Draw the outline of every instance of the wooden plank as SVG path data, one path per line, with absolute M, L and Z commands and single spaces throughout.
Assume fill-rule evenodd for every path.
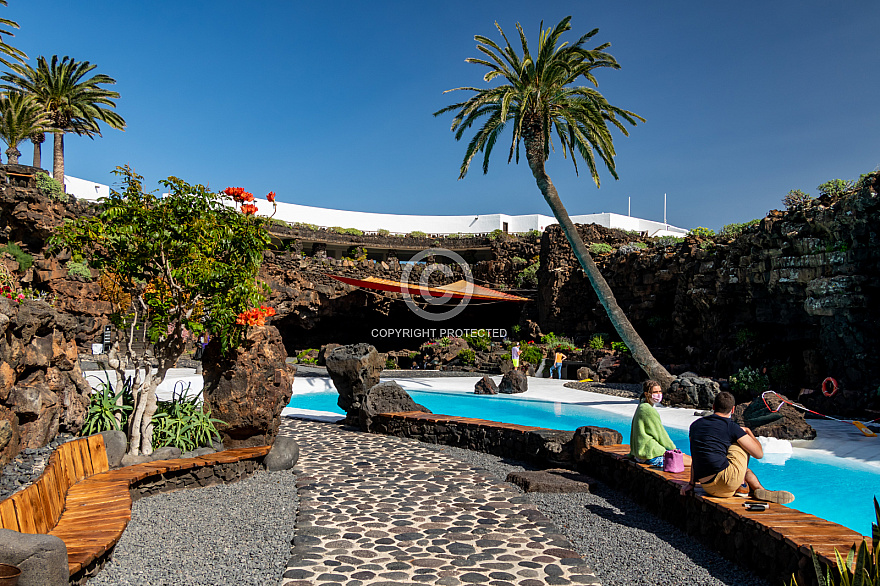
M 82 455 L 78 445 L 79 440 L 75 440 L 65 444 L 68 448 L 69 456 L 72 463 L 72 469 L 74 470 L 73 479 L 73 485 L 86 477 L 83 466 L 82 459 Z
M 48 523 L 47 512 L 43 501 L 40 494 L 39 486 L 35 484 L 22 491 L 29 499 L 32 512 L 34 523 L 37 533 L 43 534 L 47 533 L 51 528 Z
M 57 512 L 53 520 L 53 525 L 57 522 L 63 512 L 65 504 L 66 490 L 62 479 L 63 473 L 57 460 L 50 460 L 49 466 L 51 471 L 49 475 L 50 483 L 52 490 L 52 496 Z
M 45 527 L 39 532 L 46 533 L 55 525 L 55 513 L 58 512 L 53 504 L 51 496 L 52 489 L 48 484 L 48 479 L 45 472 L 31 488 L 38 494 L 34 494 L 34 501 L 39 504 L 44 516 Z
M 0 522 L 3 528 L 16 531 L 20 531 L 19 525 L 17 519 L 13 502 L 10 497 L 0 502 Z
M 59 455 L 60 464 L 63 472 L 64 484 L 67 484 L 68 489 L 78 481 L 73 459 L 73 454 L 69 441 L 58 448 L 56 451 Z
M 94 475 L 94 472 L 88 441 L 85 437 L 75 441 L 80 452 L 82 459 L 84 473 L 86 478 Z
M 87 443 L 91 456 L 92 469 L 94 474 L 106 472 L 109 468 L 106 449 L 103 437 L 100 433 L 87 437 Z
M 16 515 L 21 532 L 33 534 L 39 533 L 36 527 L 34 517 L 34 513 L 31 507 L 29 498 L 23 490 L 12 497 Z

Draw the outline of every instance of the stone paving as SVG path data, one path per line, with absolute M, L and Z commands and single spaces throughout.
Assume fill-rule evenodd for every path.
M 287 419 L 281 432 L 295 437 L 302 451 L 296 468 L 300 505 L 291 555 L 281 586 L 441 585 L 484 584 L 495 586 L 536 586 L 563 584 L 599 584 L 598 578 L 551 521 L 509 485 L 490 478 L 454 457 L 426 448 L 411 440 L 363 433 L 333 424 Z

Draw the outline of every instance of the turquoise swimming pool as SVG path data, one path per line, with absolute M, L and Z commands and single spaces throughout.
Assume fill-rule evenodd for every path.
M 874 519 L 873 497 L 880 494 L 880 471 L 872 467 L 839 459 L 815 461 L 807 460 L 802 450 L 796 450 L 793 456 L 780 464 L 775 464 L 753 460 L 751 467 L 767 488 L 784 488 L 794 493 L 796 508 L 840 524 L 869 536 Z M 496 421 L 556 429 L 575 429 L 583 425 L 594 425 L 612 428 L 620 432 L 628 443 L 631 419 L 582 404 L 545 402 L 502 395 L 481 395 L 436 391 L 407 390 L 414 400 L 436 413 L 450 414 Z M 292 397 L 289 407 L 332 412 L 342 415 L 343 411 L 336 405 L 337 392 L 297 394 Z M 671 438 L 683 452 L 690 452 L 686 430 L 668 429 Z

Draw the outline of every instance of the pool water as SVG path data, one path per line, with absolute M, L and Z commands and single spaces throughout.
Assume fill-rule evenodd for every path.
M 848 527 L 864 535 L 871 535 L 871 525 L 874 520 L 873 497 L 880 494 L 880 470 L 846 460 L 826 458 L 809 460 L 803 450 L 795 450 L 795 454 L 780 464 L 752 459 L 750 466 L 767 489 L 789 489 L 796 497 L 794 506 L 800 510 Z M 413 399 L 433 412 L 438 413 L 554 429 L 573 430 L 586 424 L 612 428 L 620 432 L 625 442 L 629 441 L 631 418 L 581 404 L 571 403 L 557 403 L 497 395 L 408 390 Z M 345 414 L 336 404 L 338 394 L 334 391 L 293 395 L 289 407 Z M 689 442 L 686 430 L 667 428 L 670 437 L 679 449 L 689 454 Z

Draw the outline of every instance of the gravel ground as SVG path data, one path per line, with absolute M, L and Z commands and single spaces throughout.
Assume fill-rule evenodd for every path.
M 641 392 L 641 384 L 617 383 L 578 382 L 568 382 L 564 384 L 565 387 L 588 392 L 603 394 L 627 398 L 638 398 Z
M 131 520 L 110 561 L 97 576 L 89 581 L 89 585 L 138 586 L 262 586 L 279 583 L 288 559 L 298 503 L 294 473 L 290 470 L 279 472 L 257 472 L 254 476 L 236 483 L 149 496 L 134 503 Z
M 57 435 L 47 446 L 40 448 L 27 448 L 23 450 L 4 467 L 0 476 L 0 501 L 5 499 L 28 486 L 38 479 L 45 467 L 52 452 L 60 445 L 75 438 L 73 435 L 63 433 Z
M 591 486 L 592 493 L 557 494 L 541 493 L 526 493 L 540 510 L 549 517 L 571 541 L 605 586 L 705 585 L 710 586 L 770 586 L 767 581 L 732 563 L 668 523 L 650 514 L 622 494 L 597 483 Z M 520 463 L 503 460 L 495 456 L 436 444 L 435 448 L 485 470 L 488 475 L 504 480 L 511 471 L 526 469 Z

